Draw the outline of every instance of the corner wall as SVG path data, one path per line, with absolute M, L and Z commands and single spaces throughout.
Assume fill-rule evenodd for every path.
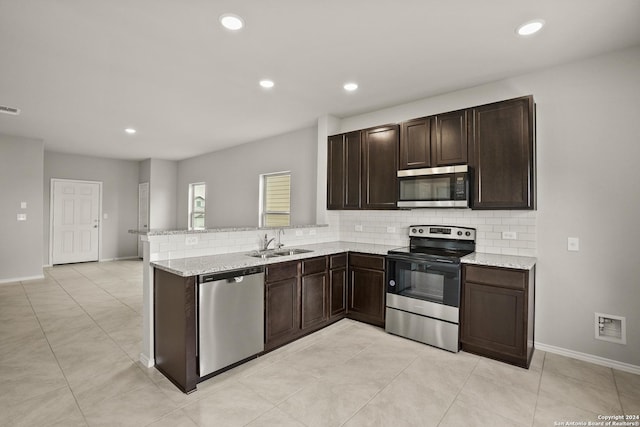
M 44 146 L 43 141 L 0 134 L 0 242 L 0 283 L 5 282 L 43 277 L 42 265 L 43 201 L 43 190 L 42 186 Z M 17 221 L 17 214 L 27 214 L 27 221 Z M 26 209 L 21 208 L 21 202 L 26 202 Z

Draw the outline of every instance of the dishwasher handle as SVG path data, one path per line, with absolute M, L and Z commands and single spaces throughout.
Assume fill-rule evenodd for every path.
M 264 266 L 257 266 L 255 267 L 248 267 L 248 268 L 232 270 L 218 273 L 214 273 L 202 275 L 199 276 L 198 283 L 202 284 L 205 283 L 223 280 L 225 280 L 228 282 L 235 282 L 239 283 L 243 280 L 244 276 L 255 274 L 264 273 Z

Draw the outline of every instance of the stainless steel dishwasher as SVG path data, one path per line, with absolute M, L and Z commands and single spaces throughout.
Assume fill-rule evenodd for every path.
M 198 342 L 199 376 L 203 377 L 255 356 L 264 350 L 264 267 L 253 267 L 249 268 L 198 276 Z

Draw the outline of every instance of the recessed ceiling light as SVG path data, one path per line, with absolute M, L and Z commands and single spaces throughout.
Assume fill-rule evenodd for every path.
M 358 88 L 358 84 L 356 83 L 351 82 L 349 83 L 344 84 L 343 88 L 347 91 L 354 91 Z
M 536 19 L 527 22 L 521 25 L 516 29 L 516 33 L 521 36 L 529 36 L 534 34 L 541 30 L 545 23 L 545 21 L 541 19 Z
M 274 87 L 274 83 L 272 80 L 266 79 L 264 79 L 259 82 L 259 84 L 264 88 L 270 88 Z
M 244 20 L 239 16 L 231 13 L 227 13 L 220 16 L 219 20 L 222 25 L 226 28 L 230 30 L 235 31 L 240 30 L 244 25 Z
M 136 130 L 132 128 L 127 128 L 126 127 L 125 132 L 128 134 L 132 135 L 136 133 Z

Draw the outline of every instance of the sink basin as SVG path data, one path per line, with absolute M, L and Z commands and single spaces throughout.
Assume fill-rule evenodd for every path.
M 274 252 L 280 256 L 284 256 L 300 254 L 305 253 L 313 252 L 312 250 L 300 249 L 280 249 Z
M 300 249 L 281 249 L 277 250 L 255 251 L 245 255 L 257 258 L 266 259 L 283 256 L 287 256 L 305 253 L 313 252 L 312 250 Z

